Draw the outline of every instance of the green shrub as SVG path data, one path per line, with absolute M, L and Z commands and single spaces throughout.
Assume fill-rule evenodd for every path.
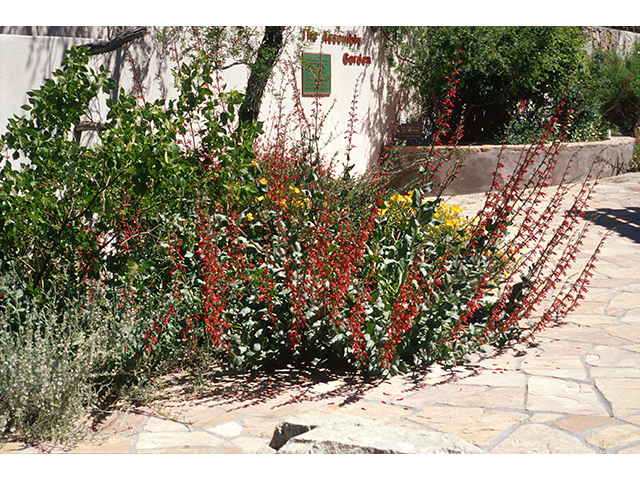
M 637 42 L 628 56 L 621 56 L 613 49 L 607 50 L 597 49 L 592 56 L 592 67 L 599 79 L 598 88 L 594 93 L 602 105 L 602 113 L 608 128 L 618 135 L 637 136 L 640 131 L 640 42 Z
M 594 78 L 588 67 L 588 57 L 585 49 L 586 37 L 580 27 L 540 27 L 536 26 L 480 27 L 386 27 L 382 28 L 389 41 L 391 57 L 395 62 L 405 86 L 414 89 L 419 97 L 421 110 L 418 115 L 429 133 L 434 134 L 438 131 L 438 118 L 442 118 L 447 110 L 451 110 L 451 126 L 464 124 L 464 143 L 527 143 L 535 140 L 544 129 L 545 124 L 552 118 L 554 109 L 562 102 L 572 105 L 576 101 L 573 127 L 569 138 L 582 139 L 588 136 L 599 121 L 599 106 L 588 93 Z M 446 100 L 451 89 L 450 80 L 454 75 L 457 81 L 453 103 L 449 104 Z

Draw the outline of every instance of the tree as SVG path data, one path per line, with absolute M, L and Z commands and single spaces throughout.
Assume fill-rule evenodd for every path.
M 250 70 L 245 91 L 245 100 L 239 109 L 239 118 L 242 122 L 257 120 L 262 99 L 269 79 L 285 43 L 284 34 L 287 27 L 279 26 L 265 26 L 261 39 L 261 29 L 256 27 L 237 26 L 233 27 L 221 26 L 213 27 L 198 27 L 178 28 L 163 31 L 162 37 L 169 37 L 174 39 L 182 39 L 182 55 L 192 56 L 199 51 L 203 53 L 202 57 L 211 61 L 216 69 L 222 71 L 238 65 L 244 65 Z
M 285 27 L 279 26 L 268 26 L 265 30 L 264 36 L 261 44 L 257 52 L 256 59 L 252 66 L 245 93 L 245 99 L 239 110 L 239 119 L 242 121 L 253 121 L 257 120 L 259 114 L 261 101 L 268 81 L 271 75 L 274 66 L 283 47 L 283 32 Z

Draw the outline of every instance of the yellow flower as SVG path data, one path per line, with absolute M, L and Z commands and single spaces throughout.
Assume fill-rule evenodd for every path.
M 409 203 L 410 205 L 412 201 L 412 194 L 403 195 L 397 194 L 395 194 L 391 196 L 390 200 L 393 202 L 403 204 Z M 409 208 L 405 204 L 404 208 Z
M 254 218 L 254 216 L 250 213 L 249 212 L 246 216 L 246 218 L 250 221 L 248 222 L 253 222 Z
M 310 208 L 311 200 L 305 197 L 303 200 L 304 201 L 297 201 L 293 202 L 293 204 L 296 208 L 297 207 L 305 206 L 307 210 Z

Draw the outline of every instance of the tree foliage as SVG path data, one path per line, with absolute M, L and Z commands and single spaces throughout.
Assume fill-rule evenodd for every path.
M 595 74 L 599 78 L 597 96 L 602 105 L 604 119 L 616 133 L 637 136 L 640 131 L 640 41 L 638 41 L 628 56 L 622 56 L 614 50 L 596 50 L 593 55 L 592 63 Z
M 589 79 L 588 59 L 585 47 L 586 39 L 580 27 L 384 27 L 392 59 L 396 64 L 405 86 L 413 89 L 419 94 L 421 109 L 420 116 L 430 131 L 444 107 L 442 101 L 448 90 L 448 79 L 456 69 L 459 82 L 452 120 L 465 125 L 464 141 L 470 143 L 501 143 L 505 141 L 530 139 L 539 134 L 552 111 L 561 101 L 570 102 L 589 99 L 583 90 Z M 587 124 L 597 120 L 597 110 L 590 104 L 581 103 L 575 110 L 583 109 L 576 116 L 575 130 L 579 129 L 580 122 Z

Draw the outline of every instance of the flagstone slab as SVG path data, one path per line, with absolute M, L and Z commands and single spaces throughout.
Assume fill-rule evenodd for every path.
M 619 454 L 633 454 L 637 455 L 640 454 L 640 444 L 634 446 L 620 450 L 615 453 Z
M 520 409 L 524 409 L 525 393 L 523 388 L 493 388 L 493 389 L 472 395 L 459 398 L 453 398 L 442 402 L 449 405 L 468 406 L 491 408 Z
M 606 411 L 592 387 L 587 384 L 549 377 L 542 377 L 534 376 L 528 379 L 528 391 L 526 407 L 530 411 L 552 411 L 573 414 L 593 414 L 607 416 Z
M 325 394 L 333 392 L 338 392 L 347 385 L 345 381 L 341 380 L 335 380 L 331 381 L 314 384 L 312 387 L 312 391 L 316 394 Z
M 69 447 L 48 444 L 28 445 L 23 442 L 17 442 L 9 441 L 0 448 L 0 454 L 54 454 L 69 453 Z
M 22 450 L 24 450 L 28 447 L 23 442 L 15 441 L 10 441 L 0 445 L 0 454 L 9 454 L 18 453 Z
M 218 411 L 214 411 L 203 415 L 201 415 L 191 420 L 190 419 L 190 423 L 195 426 L 202 428 L 207 428 L 212 427 L 229 422 L 236 420 L 244 416 L 234 411 L 229 412 L 221 410 Z
M 241 449 L 243 454 L 253 454 L 262 453 L 269 446 L 270 439 L 244 436 L 233 439 L 230 442 L 231 444 Z
M 632 292 L 636 291 L 640 292 L 640 277 L 636 277 L 635 279 L 613 279 L 599 275 L 597 267 L 593 278 L 591 279 L 590 286 L 592 288 L 596 287 L 601 288 L 610 288 L 622 291 Z
M 145 424 L 143 431 L 146 432 L 186 432 L 190 431 L 189 427 L 182 423 L 156 417 L 150 417 Z
M 458 372 L 459 367 L 449 368 L 445 368 L 438 364 L 430 366 L 427 371 L 418 375 L 417 382 L 422 385 L 431 385 L 439 383 L 452 377 Z M 484 347 L 491 351 L 496 350 L 492 347 Z M 471 362 L 475 366 L 476 362 Z M 392 378 L 388 380 L 393 380 L 393 376 Z
M 633 344 L 629 345 L 621 345 L 620 348 L 630 351 L 640 353 L 640 344 Z
M 624 323 L 637 326 L 640 325 L 640 314 L 636 313 L 636 309 L 632 315 L 628 312 L 622 317 L 620 321 Z
M 616 296 L 610 301 L 609 306 L 611 308 L 632 309 L 640 307 L 640 302 L 637 292 L 623 292 Z M 636 276 L 638 271 L 636 267 L 636 269 L 629 269 L 631 270 L 635 270 L 635 274 Z
M 600 274 L 613 279 L 636 279 L 638 276 L 638 272 L 637 268 L 624 267 L 606 262 L 605 254 L 603 253 L 601 257 L 601 261 L 596 265 L 596 271 Z M 631 249 L 627 249 L 630 255 L 637 254 L 637 251 Z
M 240 447 L 234 444 L 229 441 L 216 448 L 215 453 L 218 454 L 222 454 L 226 455 L 233 454 L 246 454 L 246 452 Z
M 635 324 L 633 325 L 617 325 L 604 328 L 604 331 L 608 333 L 617 337 L 637 343 L 640 343 L 640 325 Z
M 587 373 L 584 366 L 579 357 L 575 356 L 562 356 L 547 355 L 543 356 L 527 358 L 522 362 L 521 367 L 527 374 L 541 375 L 562 378 L 568 378 L 582 380 L 587 379 Z
M 626 280 L 624 284 L 618 288 L 622 291 L 640 293 L 640 279 L 638 279 L 634 281 Z
M 10 440 L 3 444 L 0 443 L 0 454 L 44 454 L 42 453 L 50 454 L 69 453 L 71 449 L 70 447 L 49 444 L 27 445 L 26 443 L 19 441 L 12 441 Z
M 456 383 L 466 385 L 481 385 L 489 387 L 524 387 L 526 384 L 526 375 L 521 371 L 500 370 L 490 369 L 492 370 L 484 369 L 477 373 L 461 379 Z
M 597 315 L 605 313 L 608 303 L 606 302 L 584 301 L 578 305 L 574 311 L 574 313 L 578 314 L 593 315 Z
M 389 397 L 386 401 L 405 406 L 415 408 L 437 403 L 444 403 L 451 399 L 459 398 L 475 394 L 486 390 L 486 387 L 477 385 L 467 385 L 460 382 L 452 382 L 444 384 L 426 387 L 417 392 L 405 397 Z
M 361 396 L 362 400 L 379 401 L 388 401 L 407 396 L 421 390 L 430 384 L 420 381 L 413 380 L 407 377 L 398 375 L 382 382 L 376 385 L 371 386 L 362 391 Z M 442 372 L 438 377 L 434 378 L 433 384 L 444 382 L 451 376 Z
M 244 433 L 244 429 L 239 423 L 235 422 L 227 422 L 213 427 L 207 428 L 207 431 L 223 437 L 230 438 L 236 437 L 241 435 Z
M 598 345 L 607 345 L 611 346 L 620 345 L 628 343 L 628 340 L 624 340 L 616 336 L 610 335 L 601 331 L 600 331 L 581 337 L 580 336 L 580 341 Z
M 398 419 L 410 413 L 410 409 L 396 406 L 364 401 L 360 401 L 343 405 L 335 404 L 304 411 L 304 416 L 333 417 L 357 417 L 374 421 L 384 424 Z
M 384 425 L 391 427 L 395 427 L 408 428 L 413 430 L 424 431 L 428 431 L 427 427 L 421 424 L 407 420 L 402 419 L 390 422 Z
M 549 426 L 538 424 L 527 424 L 519 427 L 504 440 L 490 450 L 489 453 L 496 454 L 591 454 L 595 453 L 592 449 L 586 446 L 578 439 L 569 434 L 563 432 Z
M 592 345 L 582 341 L 583 337 L 580 341 L 563 340 L 555 341 L 546 341 L 540 344 L 539 348 L 543 350 L 543 356 L 550 355 L 557 355 L 561 356 L 574 355 L 584 355 Z
M 572 416 L 555 422 L 554 425 L 564 430 L 565 430 L 577 433 L 581 433 L 592 429 L 597 428 L 613 423 L 614 419 L 610 417 L 591 415 L 581 415 L 577 416 Z
M 564 324 L 551 326 L 536 334 L 536 338 L 549 338 L 558 340 L 562 339 L 575 338 L 579 341 L 583 341 L 582 337 L 597 331 L 596 329 L 572 323 L 562 323 Z
M 623 446 L 639 441 L 640 441 L 640 427 L 628 425 L 616 425 L 599 430 L 585 439 L 586 441 L 602 449 L 606 449 L 614 447 Z
M 582 325 L 594 328 L 600 328 L 606 326 L 616 325 L 619 322 L 615 316 L 610 316 L 607 309 L 607 315 L 597 314 L 599 315 L 568 315 L 565 319 L 566 322 Z
M 253 400 L 250 402 L 230 406 L 233 411 L 244 415 L 259 416 L 270 418 L 278 418 L 283 416 L 294 415 L 309 409 L 314 408 L 320 405 L 327 404 L 328 400 L 311 396 L 304 397 L 299 391 L 289 391 L 272 398 L 260 399 Z M 340 402 L 342 397 L 336 397 L 335 401 Z
M 207 433 L 198 431 L 190 432 L 182 432 L 174 431 L 172 432 L 162 432 L 158 433 L 144 432 L 139 434 L 135 447 L 138 453 L 144 453 L 143 450 L 173 448 L 181 448 L 186 446 L 193 447 L 216 447 L 225 441 Z
M 157 409 L 164 414 L 165 413 L 168 418 L 174 418 L 183 421 L 189 418 L 191 418 L 216 411 L 215 408 L 205 404 L 195 404 L 191 402 L 157 402 L 157 405 L 161 408 Z
M 106 417 L 100 420 L 91 427 L 93 431 L 104 434 L 132 434 L 138 431 L 143 423 L 147 419 L 146 415 L 130 412 L 121 412 L 117 411 L 108 414 Z
M 640 354 L 616 347 L 603 345 L 598 345 L 589 352 L 586 357 L 586 362 L 591 366 L 614 367 L 625 367 L 640 368 Z
M 130 448 L 133 443 L 133 439 L 116 436 L 109 436 L 107 437 L 93 437 L 87 440 L 83 440 L 76 445 L 74 449 L 69 452 L 75 454 L 128 454 Z
M 283 446 L 277 449 L 277 454 L 442 454 L 481 454 L 485 453 L 482 449 L 452 435 L 439 432 L 392 427 L 387 425 L 355 425 L 350 422 L 342 422 L 333 420 L 325 424 L 309 425 L 305 419 L 298 425 L 283 421 L 281 433 L 276 434 L 270 444 L 272 448 L 284 442 Z M 296 429 L 306 430 L 294 435 Z
M 611 405 L 615 416 L 620 417 L 640 412 L 640 378 L 595 378 L 594 381 L 596 386 Z
M 595 302 L 602 302 L 607 303 L 614 297 L 620 293 L 617 290 L 609 288 L 596 288 L 590 287 L 587 295 L 588 301 Z
M 640 378 L 640 368 L 622 367 L 594 367 L 596 366 L 590 368 L 590 374 L 592 378 L 605 377 L 636 378 Z
M 249 434 L 267 437 L 271 438 L 275 429 L 279 421 L 273 419 L 269 419 L 258 417 L 246 417 L 243 421 L 244 428 Z
M 633 423 L 639 425 L 640 425 L 640 413 L 636 414 L 634 414 L 625 416 L 622 418 L 624 421 Z
M 216 447 L 204 447 L 198 446 L 194 447 L 188 446 L 180 446 L 178 447 L 157 449 L 140 452 L 140 453 L 151 454 L 161 454 L 159 455 L 177 454 L 181 455 L 188 454 L 196 455 L 197 454 L 211 454 L 216 453 Z
M 640 267 L 640 259 L 636 255 L 630 254 L 632 255 L 608 255 L 605 257 L 601 257 L 608 262 L 624 267 L 632 267 L 630 266 Z M 633 252 L 634 253 L 638 254 L 637 252 Z
M 548 414 L 544 413 L 534 413 L 528 420 L 529 423 L 544 423 L 551 422 L 560 418 L 564 416 L 563 414 L 552 413 Z
M 496 439 L 506 430 L 527 419 L 528 415 L 516 412 L 510 412 L 472 407 L 430 406 L 407 418 L 419 422 L 435 430 L 455 435 L 476 445 L 487 445 Z
M 516 356 L 517 352 L 507 352 L 509 353 L 504 353 L 493 358 L 488 358 L 479 362 L 478 365 L 489 370 L 495 370 L 495 369 L 516 371 L 518 369 L 523 357 L 519 354 L 521 356 Z M 538 353 L 542 353 L 542 350 L 530 348 L 530 349 L 523 350 L 529 355 Z

